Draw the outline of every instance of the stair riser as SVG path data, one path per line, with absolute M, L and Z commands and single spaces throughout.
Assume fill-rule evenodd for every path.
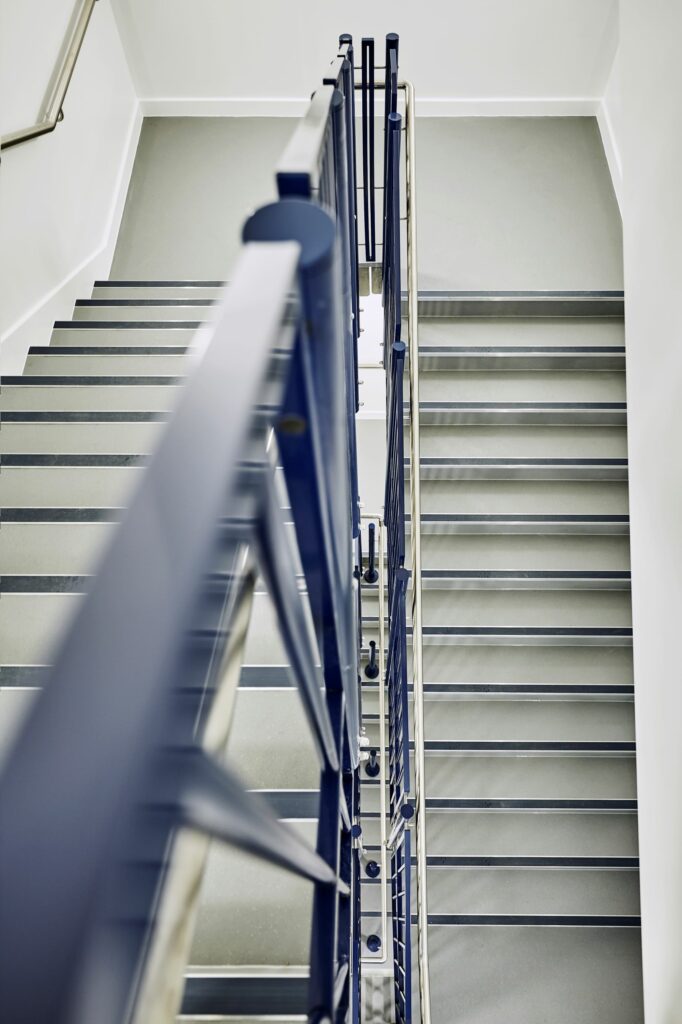
M 426 373 L 420 381 L 420 403 L 531 403 L 624 403 L 626 399 L 624 374 L 611 372 L 561 372 L 541 370 L 506 372 L 491 369 L 487 371 L 469 370 L 463 372 L 443 371 Z M 409 389 L 406 383 L 405 396 L 409 401 Z
M 76 304 L 72 318 L 76 321 L 120 321 L 127 322 L 168 320 L 169 321 L 205 321 L 215 319 L 219 306 L 207 301 L 165 304 L 164 300 L 149 300 L 148 302 L 131 300 L 112 300 L 106 299 L 88 300 L 90 304 Z

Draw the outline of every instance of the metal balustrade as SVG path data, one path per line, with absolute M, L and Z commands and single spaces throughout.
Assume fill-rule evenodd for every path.
M 0 780 L 2 819 L 13 823 L 0 844 L 0 877 L 3 881 L 0 946 L 12 955 L 0 958 L 0 1015 L 16 1024 L 48 1020 L 57 1024 L 152 1024 L 170 1019 L 182 1000 L 183 972 L 168 965 L 186 964 L 209 839 L 224 841 L 309 880 L 314 887 L 307 1012 L 310 1023 L 360 1021 L 360 653 L 362 634 L 360 510 L 355 417 L 359 407 L 360 288 L 354 91 L 362 87 L 365 256 L 371 263 L 380 244 L 384 319 L 388 453 L 384 523 L 379 519 L 381 687 L 386 683 L 389 741 L 380 776 L 389 786 L 388 840 L 381 854 L 382 886 L 389 852 L 396 1021 L 410 1021 L 410 779 L 407 683 L 403 382 L 406 348 L 401 339 L 400 175 L 402 118 L 398 111 L 399 88 L 408 99 L 408 157 L 414 156 L 411 86 L 398 82 L 398 37 L 386 39 L 386 82 L 374 80 L 374 40 L 363 40 L 362 85 L 356 83 L 352 38 L 345 35 L 275 171 L 280 200 L 258 210 L 244 226 L 244 249 L 214 324 L 205 354 L 193 371 L 95 579 L 54 658 L 46 682 L 13 746 Z M 316 848 L 310 848 L 218 760 L 226 745 L 257 573 L 266 581 L 295 683 L 298 687 L 321 767 Z M 384 186 L 374 185 L 374 88 L 385 89 Z M 294 531 L 287 531 L 275 490 L 275 465 L 283 470 Z M 383 635 L 384 531 L 386 539 L 389 624 L 385 678 Z M 408 277 L 416 298 L 414 220 L 408 224 Z M 416 355 L 416 302 L 408 305 L 411 352 Z M 414 218 L 413 177 L 408 173 L 408 210 Z M 297 562 L 303 567 L 306 595 L 297 585 Z

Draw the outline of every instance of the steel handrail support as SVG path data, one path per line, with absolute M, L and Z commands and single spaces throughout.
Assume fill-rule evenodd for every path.
M 388 904 L 386 888 L 387 877 L 387 843 L 386 810 L 387 761 L 385 692 L 386 688 L 385 667 L 385 589 L 386 585 L 385 572 L 385 525 L 382 516 L 367 513 L 361 516 L 362 521 L 376 523 L 378 532 L 378 567 L 379 577 L 377 581 L 379 606 L 379 631 L 378 656 L 379 674 L 377 678 L 379 683 L 379 748 L 382 755 L 379 760 L 380 807 L 379 812 L 380 820 L 381 916 L 382 937 L 381 956 L 364 956 L 361 962 L 365 964 L 385 964 L 388 957 L 386 937 L 388 933 Z

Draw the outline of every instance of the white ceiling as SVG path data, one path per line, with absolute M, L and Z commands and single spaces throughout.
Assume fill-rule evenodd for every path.
M 414 82 L 420 98 L 465 100 L 518 99 L 567 99 L 602 96 L 617 41 L 617 0 L 342 0 L 112 0 L 138 95 L 143 98 L 220 98 L 303 99 L 309 95 L 334 50 L 338 33 L 350 31 L 358 44 L 362 35 L 374 35 L 379 42 L 388 30 L 401 35 L 401 71 Z

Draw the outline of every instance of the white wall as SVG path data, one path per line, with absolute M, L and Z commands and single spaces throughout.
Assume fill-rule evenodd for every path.
M 140 126 L 138 103 L 109 1 L 99 0 L 95 8 L 64 107 L 65 118 L 53 133 L 3 152 L 0 200 L 0 307 L 2 319 L 0 367 L 4 373 L 20 373 L 28 344 L 47 344 L 53 320 L 70 316 L 74 300 L 88 294 L 94 276 L 107 276 Z M 2 45 L 3 131 L 26 126 L 37 119 L 74 4 L 56 0 L 33 0 L 27 3 L 3 4 Z
M 273 114 L 279 109 L 296 116 L 330 56 L 330 48 L 340 32 L 352 32 L 358 45 L 363 34 L 382 39 L 388 30 L 402 35 L 401 67 L 417 83 L 419 111 L 423 113 L 594 113 L 591 101 L 601 96 L 613 52 L 616 0 L 449 0 L 429 0 L 425 5 L 409 0 L 298 0 L 284 3 L 280 0 L 204 0 L 189 4 L 184 0 L 113 0 L 140 97 L 150 100 L 150 113 L 196 113 Z
M 606 105 L 622 167 L 622 209 L 624 233 L 628 413 L 635 671 L 645 1010 L 647 1024 L 679 1024 L 682 1020 L 682 658 L 679 639 L 682 634 L 682 252 L 682 63 L 678 54 L 682 37 L 682 5 L 676 0 L 621 0 L 619 54 L 606 94 Z

